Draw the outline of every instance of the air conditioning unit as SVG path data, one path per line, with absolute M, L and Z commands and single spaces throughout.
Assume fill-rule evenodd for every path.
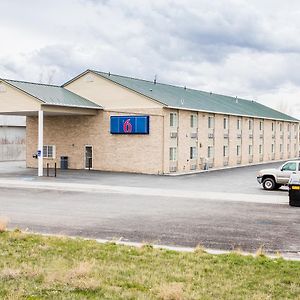
M 190 167 L 190 170 L 196 170 L 196 164 L 192 164 Z
M 171 171 L 169 172 L 176 172 L 177 171 L 177 167 L 175 166 L 170 166 L 169 170 Z
M 264 136 L 264 134 L 260 134 L 260 138 L 263 138 Z
M 197 138 L 197 132 L 192 132 L 190 135 L 191 138 Z
M 249 138 L 252 139 L 253 138 L 253 134 L 249 134 Z
M 272 138 L 275 139 L 275 134 L 274 135 L 273 133 Z
M 229 134 L 227 133 L 224 134 L 224 139 L 228 139 L 229 138 Z
M 208 136 L 208 138 L 212 139 L 213 137 L 214 139 L 214 134 L 213 133 L 209 133 Z
M 242 135 L 241 134 L 237 134 L 237 139 L 241 139 L 242 137 Z
M 171 138 L 177 138 L 177 132 L 171 132 L 170 135 Z

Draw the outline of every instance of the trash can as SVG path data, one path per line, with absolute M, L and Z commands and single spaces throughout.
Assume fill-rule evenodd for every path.
M 60 169 L 65 170 L 69 169 L 68 168 L 68 156 L 61 156 L 60 167 Z
M 289 181 L 289 205 L 291 206 L 300 207 L 300 175 L 294 174 L 292 174 Z

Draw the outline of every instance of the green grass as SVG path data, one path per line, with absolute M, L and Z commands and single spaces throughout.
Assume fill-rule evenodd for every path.
M 99 244 L 93 241 L 87 241 L 76 239 L 59 238 L 25 234 L 20 232 L 2 232 L 0 236 L 0 299 L 162 299 L 166 300 L 199 299 L 300 299 L 300 262 L 286 261 L 282 259 L 271 260 L 263 256 L 255 258 L 242 256 L 237 254 L 221 255 L 216 256 L 207 254 L 200 250 L 193 253 L 183 253 L 165 250 L 156 250 L 149 246 L 137 248 L 112 244 Z

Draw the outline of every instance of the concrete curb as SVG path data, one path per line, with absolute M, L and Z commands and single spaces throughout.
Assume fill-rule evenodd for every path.
M 213 168 L 206 170 L 202 170 L 183 172 L 175 173 L 171 173 L 161 174 L 164 176 L 176 177 L 179 176 L 192 175 L 210 172 L 226 170 L 241 168 L 253 166 L 264 165 L 274 163 L 280 163 L 288 161 L 286 160 L 273 160 L 273 161 L 254 163 L 252 163 L 234 166 L 230 166 L 217 168 Z M 294 159 L 289 159 L 292 160 Z
M 82 239 L 86 241 L 95 241 L 101 244 L 110 243 L 114 243 L 118 245 L 140 248 L 148 244 L 146 243 L 132 242 L 126 241 L 122 241 L 122 238 L 115 240 L 85 238 L 73 236 L 69 236 L 54 234 L 49 234 L 34 232 L 25 231 L 24 233 L 22 230 L 22 233 L 52 237 L 66 237 L 72 239 Z M 248 256 L 257 257 L 257 255 L 253 253 L 241 251 L 235 251 L 223 250 L 217 249 L 203 248 L 203 251 L 208 254 L 215 255 L 224 255 L 228 254 L 237 253 L 243 256 Z M 191 253 L 196 251 L 198 249 L 195 247 L 186 247 L 174 246 L 154 244 L 149 244 L 155 249 L 160 249 L 181 252 L 186 252 Z M 282 258 L 289 261 L 300 261 L 300 251 L 298 252 L 293 252 L 292 251 L 293 255 L 288 255 L 287 256 L 288 252 L 283 254 L 281 253 L 277 255 L 269 253 L 266 253 L 265 256 L 270 259 L 275 259 Z

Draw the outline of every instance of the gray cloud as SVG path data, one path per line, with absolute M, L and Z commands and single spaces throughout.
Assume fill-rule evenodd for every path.
M 161 81 L 233 95 L 254 98 L 274 107 L 279 107 L 285 101 L 292 107 L 299 107 L 293 113 L 300 116 L 300 106 L 296 106 L 300 92 L 300 77 L 299 73 L 300 43 L 298 38 L 300 29 L 300 4 L 296 1 L 290 0 L 288 6 L 281 1 L 275 0 L 258 1 L 230 0 L 226 1 L 192 0 L 184 2 L 178 0 L 150 1 L 130 0 L 87 0 L 45 1 L 31 0 L 25 1 L 0 2 L 0 10 L 5 12 L 0 21 L 0 33 L 7 42 L 1 47 L 0 58 L 0 77 L 9 77 L 37 81 L 51 81 L 60 84 L 86 69 L 90 68 L 153 80 L 155 73 Z

